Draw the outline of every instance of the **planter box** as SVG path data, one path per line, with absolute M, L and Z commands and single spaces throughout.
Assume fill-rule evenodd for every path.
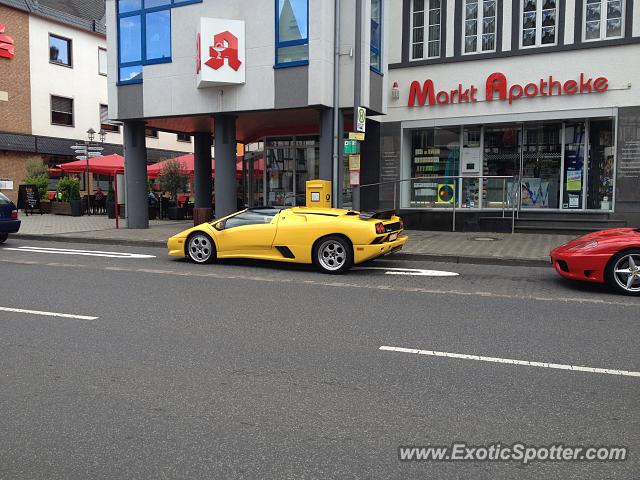
M 183 220 L 185 215 L 185 210 L 184 208 L 176 207 L 169 207 L 168 210 L 168 218 L 171 220 Z
M 53 203 L 49 202 L 42 201 L 40 205 L 41 205 L 41 213 L 44 214 L 48 214 L 52 213 L 52 204 Z
M 51 202 L 51 213 L 59 215 L 72 215 L 71 208 L 71 204 L 68 202 L 61 202 L 57 201 L 55 202 Z

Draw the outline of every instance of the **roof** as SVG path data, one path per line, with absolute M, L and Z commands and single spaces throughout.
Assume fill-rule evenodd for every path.
M 81 29 L 106 35 L 105 14 L 105 0 L 0 0 L 1 4 L 31 13 Z

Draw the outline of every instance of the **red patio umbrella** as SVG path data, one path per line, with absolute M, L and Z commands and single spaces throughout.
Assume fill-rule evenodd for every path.
M 115 174 L 124 172 L 124 157 L 115 154 L 88 159 L 90 173 L 108 175 L 114 176 Z M 73 162 L 57 165 L 60 169 L 67 173 L 83 173 L 87 171 L 87 160 L 78 160 Z
M 158 178 L 161 174 L 167 162 L 174 160 L 175 161 L 179 161 L 183 166 L 183 173 L 187 175 L 194 175 L 194 154 L 188 154 L 176 158 L 162 161 L 152 165 L 149 165 L 147 169 L 147 174 L 149 178 Z M 242 175 L 242 162 L 240 159 L 236 164 L 236 175 L 241 178 Z M 215 161 L 213 158 L 211 167 L 213 176 L 215 172 Z

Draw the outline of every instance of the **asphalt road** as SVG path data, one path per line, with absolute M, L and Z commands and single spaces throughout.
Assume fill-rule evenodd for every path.
M 409 276 L 394 270 L 361 269 L 342 276 L 325 276 L 305 267 L 238 261 L 202 267 L 167 257 L 162 249 L 31 242 L 11 239 L 0 248 L 0 479 L 161 479 L 417 478 L 632 479 L 640 472 L 640 376 L 605 373 L 381 350 L 382 346 L 640 372 L 638 343 L 640 299 L 617 295 L 600 286 L 564 282 L 549 268 L 490 266 L 387 260 L 373 262 L 366 267 L 429 269 L 459 273 L 451 277 Z M 493 444 L 628 446 L 628 459 L 623 462 L 463 462 L 399 462 L 398 446 L 450 445 L 456 441 L 478 446 Z M 83 255 L 28 249 L 24 246 L 152 255 L 140 258 Z M 7 308 L 98 318 L 91 319 L 50 316 Z

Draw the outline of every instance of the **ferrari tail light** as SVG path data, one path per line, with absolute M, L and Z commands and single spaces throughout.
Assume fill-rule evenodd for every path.
M 377 234 L 384 234 L 385 232 L 385 228 L 384 224 L 379 222 L 380 223 L 376 223 L 375 228 Z
M 18 218 L 18 211 L 16 210 L 12 210 L 10 214 L 11 218 L 16 219 Z

